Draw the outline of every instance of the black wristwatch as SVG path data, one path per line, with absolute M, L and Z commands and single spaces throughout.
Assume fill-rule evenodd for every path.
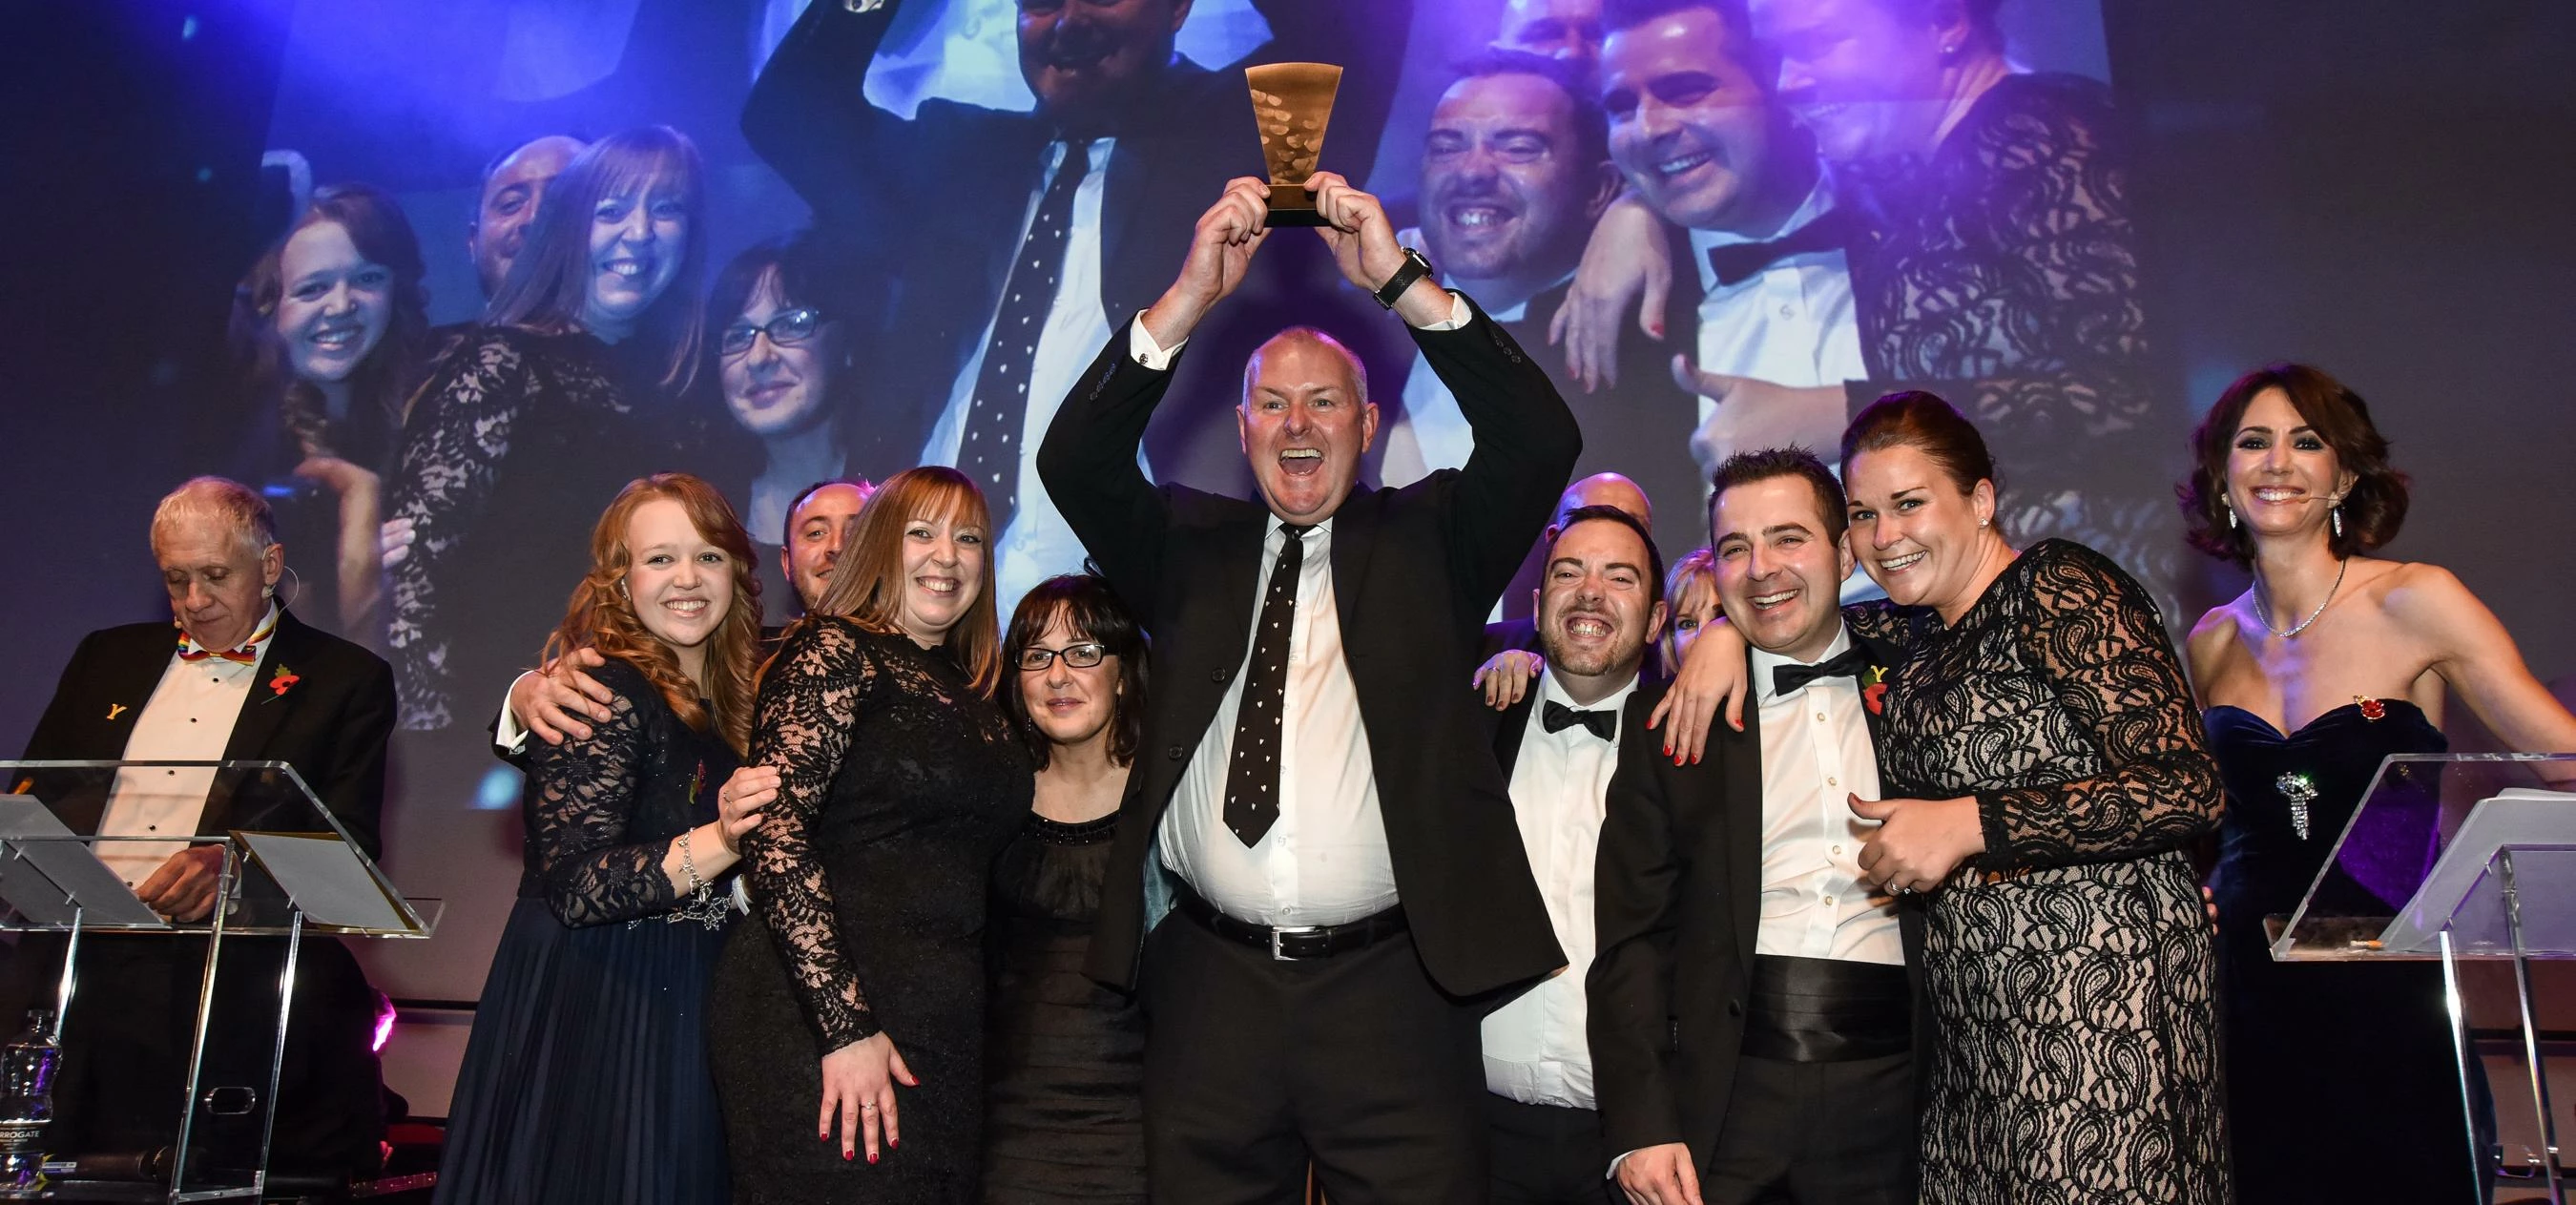
M 1416 281 L 1432 275 L 1433 267 L 1416 249 L 1404 247 L 1405 262 L 1387 283 L 1372 295 L 1384 309 L 1392 310 L 1400 298 Z

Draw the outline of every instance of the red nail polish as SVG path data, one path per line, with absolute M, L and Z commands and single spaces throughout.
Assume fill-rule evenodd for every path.
M 868 1161 L 872 1166 L 879 1162 L 879 1154 L 871 1152 L 868 1157 Z
M 899 1139 L 889 1139 L 888 1144 L 889 1149 L 899 1149 Z
M 854 1159 L 854 1152 L 845 1149 L 843 1156 L 845 1161 L 850 1161 Z

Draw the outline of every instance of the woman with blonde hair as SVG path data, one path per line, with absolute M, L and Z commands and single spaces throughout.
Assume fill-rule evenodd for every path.
M 606 659 L 591 675 L 611 692 L 608 715 L 587 737 L 531 747 L 524 791 L 525 863 L 518 899 L 495 953 L 456 1090 L 437 1194 L 439 1202 L 716 1202 L 725 1196 L 724 1150 L 706 1058 L 704 1004 L 732 901 L 716 884 L 736 866 L 739 840 L 776 793 L 777 773 L 738 764 L 750 726 L 760 611 L 748 537 L 721 496 L 700 478 L 664 473 L 630 483 L 600 517 L 592 537 L 592 561 L 545 653 L 590 647 Z
M 976 1200 L 983 1114 L 984 930 L 989 870 L 1032 806 L 1030 754 L 992 695 L 1004 675 L 989 568 L 989 509 L 972 482 L 952 468 L 925 466 L 894 475 L 867 500 L 823 598 L 791 631 L 762 675 L 751 747 L 754 762 L 778 771 L 780 804 L 745 844 L 757 922 L 738 926 L 723 956 L 711 1039 L 738 1199 L 763 1203 Z

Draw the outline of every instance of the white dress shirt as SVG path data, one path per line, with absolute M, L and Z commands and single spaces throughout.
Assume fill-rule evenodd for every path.
M 1537 701 L 1531 706 L 1510 781 L 1510 795 L 1518 828 L 1558 940 L 1570 964 L 1493 1013 L 1481 1023 L 1486 1085 L 1491 1092 L 1524 1103 L 1582 1109 L 1597 1108 L 1586 1026 L 1585 978 L 1595 953 L 1594 892 L 1596 859 L 1608 785 L 1617 766 L 1618 741 L 1601 739 L 1580 723 L 1551 734 L 1543 725 L 1545 706 L 1551 701 L 1579 710 L 1607 710 L 1618 716 L 1636 689 L 1634 678 L 1604 700 L 1580 706 L 1566 694 L 1553 674 L 1542 671 Z
M 1901 965 L 1904 956 L 1894 905 L 1873 905 L 1860 879 L 1859 852 L 1878 822 L 1861 820 L 1849 808 L 1848 795 L 1880 799 L 1880 785 L 1860 682 L 1848 676 L 1817 678 L 1785 697 L 1773 692 L 1775 668 L 1795 661 L 1755 648 L 1751 663 L 1758 703 L 1763 776 L 1761 881 L 1756 953 Z M 1817 660 L 1829 659 L 1853 647 L 1847 627 Z
M 245 664 L 216 657 L 193 662 L 180 660 L 176 646 L 154 691 L 137 715 L 121 759 L 129 761 L 221 761 L 243 708 L 273 701 L 274 695 L 251 698 L 271 653 L 274 638 L 258 641 L 255 663 Z M 213 768 L 130 767 L 117 771 L 96 834 L 103 837 L 193 836 L 218 772 Z M 130 887 L 137 886 L 188 845 L 186 840 L 101 842 L 95 847 L 100 858 Z M 272 631 L 278 615 L 274 604 L 253 631 Z
M 1257 843 L 1248 847 L 1222 822 L 1231 748 L 1261 606 L 1286 536 L 1281 519 L 1271 516 L 1262 548 L 1260 574 L 1246 616 L 1246 653 L 1178 785 L 1159 831 L 1163 862 L 1222 912 L 1241 920 L 1276 927 L 1341 924 L 1386 910 L 1398 899 L 1358 696 L 1345 661 L 1330 561 L 1333 522 L 1329 519 L 1305 533 L 1291 628 L 1279 774 L 1280 815 Z
M 1049 576 L 1080 571 L 1087 553 L 1039 481 L 1035 465 L 1037 450 L 1060 403 L 1113 333 L 1102 300 L 1101 263 L 1103 198 L 1115 139 L 1103 138 L 1088 143 L 1090 169 L 1075 190 L 1071 223 L 1055 295 L 1036 343 L 1021 428 L 1018 493 L 1011 523 L 990 544 L 995 602 L 1006 616 L 1029 589 Z M 922 464 L 957 465 L 966 420 L 999 312 L 999 304 L 953 384 L 952 393 L 924 448 Z M 1049 144 L 1047 170 L 1029 199 L 1021 230 L 1023 238 L 1046 188 L 1066 160 L 1067 142 Z
M 1793 387 L 1835 386 L 1867 377 L 1846 253 L 1838 249 L 1790 255 L 1734 285 L 1721 287 L 1708 261 L 1707 250 L 1720 245 L 1759 241 L 1789 233 L 1829 211 L 1834 203 L 1829 177 L 1822 177 L 1780 230 L 1761 237 L 1698 228 L 1689 232 L 1693 260 L 1706 292 L 1698 310 L 1697 367 L 1707 372 L 1752 378 Z M 1714 413 L 1714 400 L 1701 397 L 1698 416 L 1703 423 Z

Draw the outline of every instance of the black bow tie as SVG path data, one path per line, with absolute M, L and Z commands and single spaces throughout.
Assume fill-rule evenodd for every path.
M 1779 261 L 1793 255 L 1849 248 L 1856 231 L 1856 224 L 1847 210 L 1836 208 L 1773 240 L 1725 244 L 1709 247 L 1706 255 L 1720 287 L 1731 287 L 1744 282 Z
M 1553 700 L 1546 700 L 1542 708 L 1542 723 L 1545 730 L 1552 734 L 1579 723 L 1596 736 L 1606 741 L 1615 741 L 1618 721 L 1618 712 L 1611 709 L 1575 709 Z
M 1838 676 L 1858 677 L 1868 666 L 1867 656 L 1862 648 L 1855 646 L 1821 663 L 1810 665 L 1790 663 L 1777 666 L 1773 671 L 1773 693 L 1775 697 L 1785 696 L 1804 687 L 1816 679 Z

